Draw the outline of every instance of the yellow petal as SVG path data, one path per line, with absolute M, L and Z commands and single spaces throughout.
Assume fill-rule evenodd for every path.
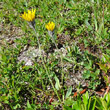
M 27 14 L 25 11 L 24 14 L 23 13 L 20 17 L 26 20 L 27 21 L 31 22 L 32 21 L 35 19 L 35 15 L 36 9 L 31 9 L 33 10 L 28 10 Z
M 52 31 L 53 31 L 55 27 L 55 23 L 54 22 L 50 22 L 49 20 L 49 24 L 48 22 L 45 27 L 46 27 L 47 30 Z

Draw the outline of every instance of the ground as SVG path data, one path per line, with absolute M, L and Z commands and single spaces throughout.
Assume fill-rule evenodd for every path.
M 68 106 L 68 107 L 72 107 L 74 101 L 79 100 L 75 98 L 79 96 L 88 92 L 90 97 L 94 96 L 98 97 L 104 97 L 109 91 L 110 77 L 109 73 L 110 67 L 110 42 L 109 38 L 110 34 L 110 14 L 109 1 L 107 0 L 103 1 L 99 0 L 95 1 L 88 1 L 68 0 L 60 1 L 45 0 L 41 1 L 37 0 L 27 1 L 23 1 L 19 0 L 18 2 L 12 0 L 8 1 L 4 0 L 0 2 L 0 18 L 0 58 L 0 83 L 1 93 L 0 100 L 1 98 L 0 105 L 1 109 L 18 109 L 22 110 L 31 108 L 32 109 L 63 109 Z M 32 8 L 36 9 L 35 27 L 37 35 L 31 27 L 29 27 L 28 22 L 20 18 L 20 14 L 27 10 Z M 54 34 L 56 39 L 54 44 L 45 27 L 45 26 L 49 21 L 53 21 L 55 24 Z M 40 43 L 41 50 L 39 50 L 38 40 L 36 36 L 38 36 Z M 72 104 L 68 105 L 71 98 Z

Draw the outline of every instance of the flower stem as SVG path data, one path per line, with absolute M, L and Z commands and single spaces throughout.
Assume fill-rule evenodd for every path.
M 62 76 L 61 77 L 61 82 L 63 87 L 64 77 L 63 64 L 63 58 L 62 53 L 60 53 L 61 65 L 62 70 L 61 68 L 61 74 Z M 54 43 L 57 50 L 58 50 L 58 46 L 57 45 L 54 38 L 55 38 L 54 33 L 52 37 L 51 36 L 53 43 Z M 63 102 L 64 101 L 64 97 L 62 97 Z M 63 91 L 64 93 L 64 90 Z M 64 95 L 63 94 L 63 96 L 64 96 Z
M 37 33 L 34 27 L 32 26 L 34 31 L 37 38 L 37 42 L 39 47 L 40 57 L 41 57 L 44 68 L 46 71 L 46 73 L 48 77 L 52 87 L 58 98 L 61 103 L 61 100 L 56 89 L 55 88 L 52 81 L 48 71 L 43 59 L 43 57 L 41 53 L 41 48 L 40 44 Z
M 61 79 L 62 81 L 61 80 L 62 84 L 63 85 L 64 76 L 63 65 L 63 58 L 62 53 L 60 53 L 61 65 L 62 69 L 61 73 L 62 71 L 62 77 Z M 55 46 L 58 51 L 58 47 L 56 43 L 54 38 L 55 38 L 53 34 L 52 40 L 55 45 Z

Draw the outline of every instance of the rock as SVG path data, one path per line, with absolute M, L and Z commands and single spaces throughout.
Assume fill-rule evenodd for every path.
M 35 60 L 36 58 L 38 63 L 40 55 L 40 52 L 38 48 L 37 49 L 34 47 L 29 47 L 28 49 L 23 51 L 24 52 L 21 52 L 20 56 L 18 58 L 18 62 L 20 62 L 24 61 L 26 66 L 30 66 L 34 64 L 33 63 Z M 41 55 L 45 56 L 45 53 L 42 49 L 41 51 Z M 25 46 L 24 48 L 26 48 Z

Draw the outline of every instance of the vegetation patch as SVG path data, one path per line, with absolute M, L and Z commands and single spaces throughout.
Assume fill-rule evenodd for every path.
M 0 3 L 0 110 L 109 110 L 110 108 L 110 4 L 109 0 L 101 1 L 103 0 L 36 0 L 21 0 L 17 1 L 11 0 L 2 0 Z

